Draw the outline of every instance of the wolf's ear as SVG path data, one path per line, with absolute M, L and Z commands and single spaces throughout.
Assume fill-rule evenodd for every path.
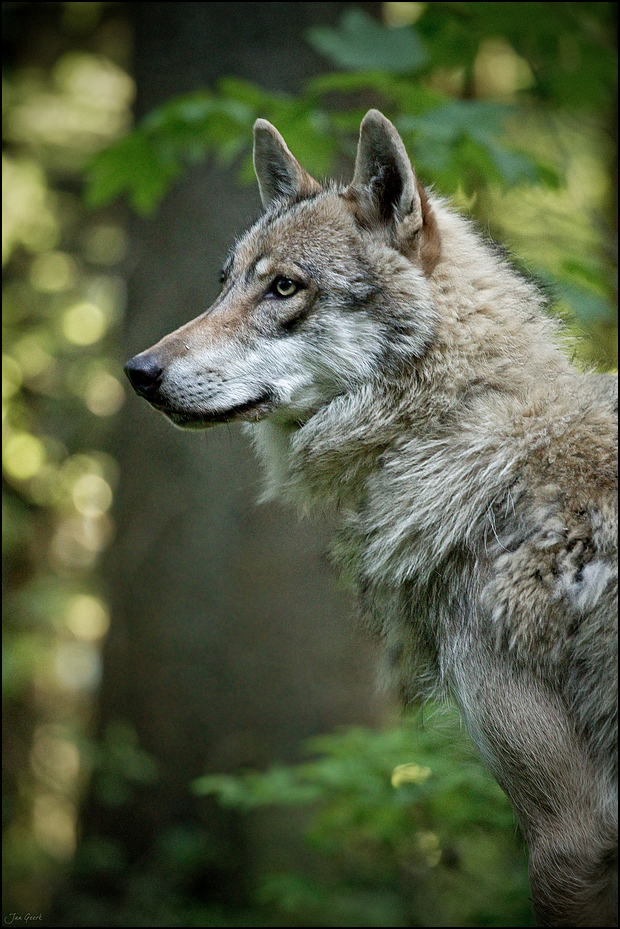
M 257 119 L 254 125 L 254 139 L 253 160 L 263 206 L 267 207 L 273 201 L 280 198 L 296 198 L 300 196 L 307 196 L 320 190 L 320 186 L 302 167 L 290 151 L 280 133 L 265 119 Z
M 362 120 L 354 174 L 349 190 L 357 196 L 361 208 L 374 213 L 376 220 L 388 223 L 402 218 L 419 209 L 416 180 L 402 140 L 392 124 L 378 110 L 370 110 Z
M 398 247 L 407 254 L 417 251 L 428 272 L 436 265 L 440 251 L 440 241 L 435 219 L 425 191 L 418 182 L 401 138 L 391 122 L 378 111 L 373 109 L 362 120 L 353 180 L 344 196 L 353 202 L 356 216 L 361 224 L 369 228 L 380 226 L 394 230 Z

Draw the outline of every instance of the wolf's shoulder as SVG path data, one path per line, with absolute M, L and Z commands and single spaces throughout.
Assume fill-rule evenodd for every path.
M 545 410 L 531 428 L 535 437 L 514 483 L 496 516 L 492 584 L 496 613 L 502 613 L 505 619 L 515 610 L 534 616 L 574 613 L 583 615 L 597 608 L 599 601 L 607 599 L 617 579 L 618 470 L 617 447 L 617 378 L 610 375 L 575 376 L 565 390 L 549 400 Z

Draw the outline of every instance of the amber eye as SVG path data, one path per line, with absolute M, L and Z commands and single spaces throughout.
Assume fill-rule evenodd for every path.
M 277 277 L 273 283 L 271 290 L 276 296 L 284 298 L 289 297 L 296 293 L 299 288 L 298 284 L 290 279 L 283 277 Z

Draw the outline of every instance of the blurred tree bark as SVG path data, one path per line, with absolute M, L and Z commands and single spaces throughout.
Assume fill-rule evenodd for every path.
M 200 876 L 201 896 L 226 902 L 241 902 L 248 865 L 262 849 L 283 844 L 274 819 L 251 837 L 240 823 L 192 797 L 187 785 L 200 774 L 293 759 L 299 740 L 341 724 L 372 723 L 382 713 L 382 700 L 375 695 L 372 650 L 351 618 L 351 604 L 338 587 L 324 556 L 326 540 L 321 528 L 298 524 L 295 514 L 272 506 L 255 506 L 261 475 L 248 443 L 235 426 L 199 433 L 177 431 L 132 394 L 126 404 L 111 451 L 119 463 L 122 477 L 116 500 L 117 537 L 105 565 L 113 620 L 105 652 L 99 712 L 99 732 L 120 721 L 135 727 L 140 746 L 156 759 L 160 775 L 155 785 L 135 789 L 131 800 L 114 810 L 93 791 L 86 805 L 83 835 L 121 842 L 131 864 L 151 856 L 159 840 L 180 825 L 201 825 L 217 855 Z M 134 26 L 138 119 L 171 96 L 214 83 L 219 77 L 232 74 L 291 93 L 325 65 L 302 39 L 309 25 L 334 23 L 348 3 L 137 3 L 125 5 Z M 238 188 L 234 172 L 209 163 L 189 171 L 152 220 L 129 219 L 132 245 L 127 318 L 122 361 L 207 308 L 216 295 L 220 265 L 229 245 L 259 211 L 258 190 Z M 380 3 L 355 4 L 377 14 Z M 128 887 L 125 872 L 113 891 Z

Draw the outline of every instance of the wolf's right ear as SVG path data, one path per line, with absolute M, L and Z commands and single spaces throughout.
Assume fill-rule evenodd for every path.
M 412 258 L 417 257 L 429 274 L 435 266 L 440 256 L 440 239 L 435 218 L 424 188 L 420 185 L 412 167 L 403 142 L 392 123 L 378 110 L 372 109 L 362 120 L 353 180 L 345 193 L 345 197 L 354 204 L 355 216 L 364 227 L 391 231 L 400 250 Z
M 273 125 L 263 119 L 257 119 L 254 125 L 254 139 L 253 160 L 263 206 L 266 207 L 275 200 L 283 198 L 293 198 L 307 196 L 320 190 L 320 186 L 303 168 L 289 150 L 283 138 Z
M 370 110 L 362 120 L 354 174 L 349 190 L 351 195 L 358 200 L 360 214 L 366 213 L 366 220 L 389 224 L 394 221 L 398 222 L 411 214 L 421 223 L 421 213 L 420 200 L 415 176 L 402 140 L 393 125 L 377 110 Z

